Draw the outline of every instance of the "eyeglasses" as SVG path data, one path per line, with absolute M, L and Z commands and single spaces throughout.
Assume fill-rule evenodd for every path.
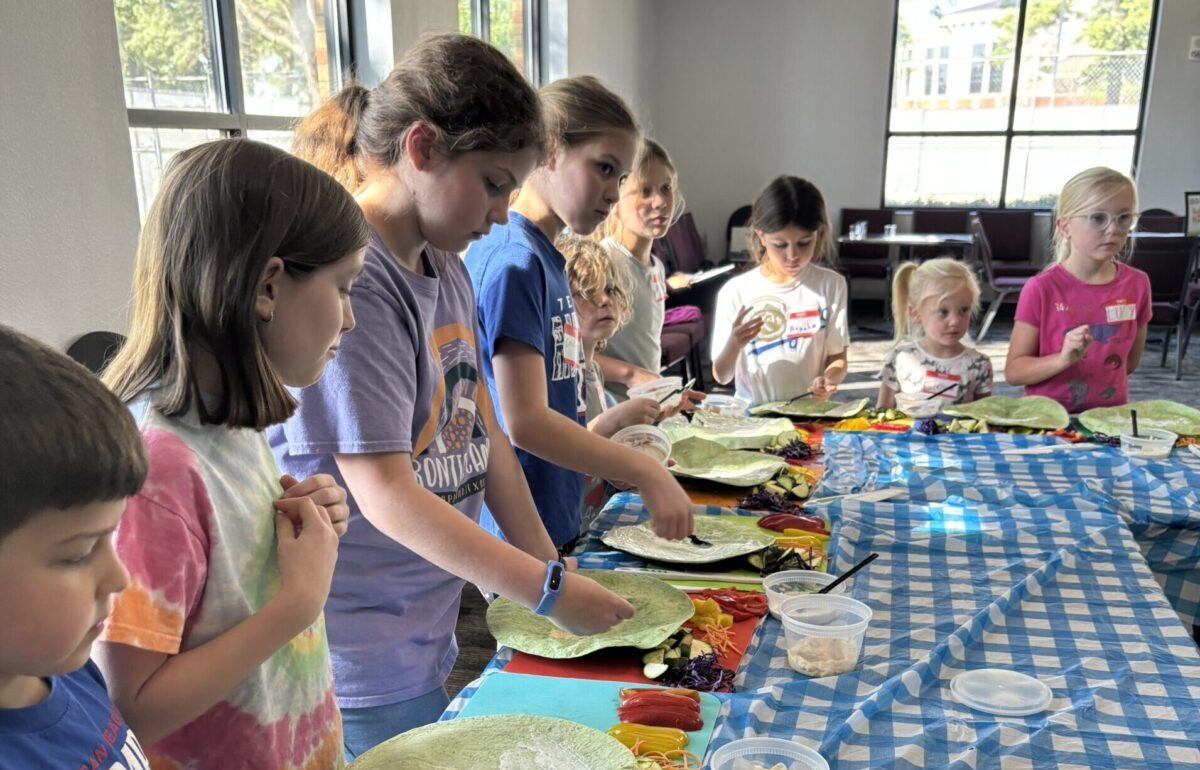
M 1098 231 L 1105 231 L 1111 224 L 1115 224 L 1121 231 L 1130 232 L 1138 223 L 1139 215 L 1132 212 L 1123 212 L 1115 215 L 1107 212 L 1092 212 L 1087 214 L 1080 214 L 1073 217 L 1086 219 L 1091 228 Z

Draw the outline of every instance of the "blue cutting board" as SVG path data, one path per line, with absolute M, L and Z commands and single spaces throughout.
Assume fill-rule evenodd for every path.
M 525 714 L 561 718 L 604 731 L 618 723 L 619 690 L 624 687 L 639 686 L 628 683 L 540 676 L 499 671 L 486 676 L 479 688 L 462 709 L 459 716 L 479 716 Z M 700 730 L 689 733 L 687 751 L 704 758 L 715 726 L 715 719 L 722 703 L 713 695 L 701 692 L 700 696 L 701 714 L 704 724 Z

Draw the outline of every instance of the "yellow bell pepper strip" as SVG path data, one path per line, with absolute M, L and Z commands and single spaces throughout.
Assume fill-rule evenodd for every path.
M 650 726 L 633 723 L 621 723 L 609 728 L 607 733 L 638 755 L 655 752 L 663 753 L 680 750 L 688 745 L 688 735 L 683 731 L 676 728 Z

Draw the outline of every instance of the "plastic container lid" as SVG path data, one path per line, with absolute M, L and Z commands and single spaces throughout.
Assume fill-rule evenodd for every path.
M 779 618 L 780 605 L 788 599 L 797 596 L 815 594 L 822 588 L 835 580 L 837 576 L 813 570 L 785 570 L 763 577 L 763 587 L 769 601 L 769 610 L 774 617 Z M 836 586 L 829 595 L 843 594 L 849 580 Z M 787 586 L 799 586 L 809 590 L 785 590 Z
M 713 752 L 711 762 L 707 766 L 714 770 L 740 770 L 758 765 L 768 768 L 782 762 L 788 770 L 829 770 L 829 764 L 818 752 L 804 745 L 783 739 L 764 737 L 755 737 L 735 740 L 720 747 Z
M 742 398 L 733 395 L 719 394 L 710 394 L 700 403 L 700 408 L 720 415 L 744 415 L 749 407 L 749 402 Z
M 672 447 L 672 442 L 664 431 L 656 427 L 648 425 L 635 425 L 626 427 L 613 435 L 611 440 L 653 457 L 665 466 L 671 453 Z
M 803 635 L 827 637 L 851 637 L 863 634 L 873 614 L 869 606 L 853 598 L 830 594 L 809 594 L 794 596 L 784 601 L 780 606 L 781 619 L 784 625 Z
M 1019 672 L 997 668 L 985 668 L 964 672 L 951 679 L 950 689 L 956 700 L 971 708 L 988 713 L 1003 716 L 1025 716 L 1043 712 L 1053 698 L 1049 687 L 1036 678 Z
M 682 401 L 682 391 L 683 379 L 677 375 L 672 377 L 661 378 L 629 389 L 626 394 L 630 399 L 642 397 L 649 398 L 660 401 L 672 391 L 678 390 L 681 391 L 668 399 L 662 406 L 669 408 L 676 406 Z

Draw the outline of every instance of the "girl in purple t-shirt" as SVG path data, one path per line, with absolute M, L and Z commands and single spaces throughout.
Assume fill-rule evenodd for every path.
M 1137 219 L 1137 193 L 1133 181 L 1126 175 L 1105 167 L 1094 167 L 1078 174 L 1066 183 L 1057 202 L 1055 236 L 1056 264 L 1029 281 L 1020 294 L 1005 372 L 1009 385 L 1024 385 L 1026 394 L 1047 396 L 1061 402 L 1071 413 L 1128 403 L 1128 375 L 1136 369 L 1144 348 L 1151 311 L 1151 295 L 1148 275 L 1117 260 Z

